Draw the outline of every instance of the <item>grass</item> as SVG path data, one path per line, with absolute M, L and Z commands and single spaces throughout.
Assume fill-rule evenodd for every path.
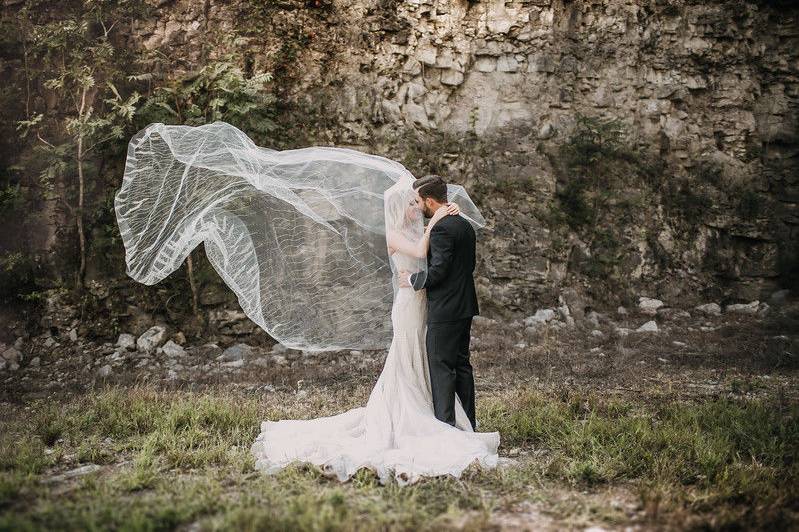
M 718 505 L 769 504 L 779 507 L 796 500 L 799 490 L 799 467 L 796 462 L 799 450 L 799 405 L 776 405 L 761 401 L 736 401 L 720 399 L 698 404 L 667 402 L 646 407 L 627 401 L 604 401 L 594 396 L 570 395 L 557 401 L 535 393 L 526 393 L 516 402 L 496 402 L 487 414 L 488 429 L 501 430 L 508 444 L 547 448 L 553 452 L 548 474 L 576 485 L 593 485 L 631 481 L 640 482 L 640 487 L 654 493 L 643 493 L 643 497 L 652 497 L 665 488 L 694 511 L 710 510 Z
M 478 407 L 483 430 L 500 430 L 503 454 L 518 448 L 522 453 L 516 466 L 489 471 L 469 470 L 462 479 L 432 478 L 410 487 L 380 486 L 371 471 L 363 470 L 346 485 L 323 477 L 315 468 L 296 465 L 271 478 L 255 470 L 248 450 L 262 419 L 326 415 L 363 402 L 367 389 L 348 394 L 312 393 L 304 397 L 280 393 L 264 398 L 208 392 L 159 391 L 147 388 L 110 388 L 56 405 L 35 402 L 26 413 L 4 423 L 0 446 L 0 530 L 83 529 L 164 530 L 195 523 L 208 530 L 290 530 L 484 528 L 519 504 L 550 502 L 558 491 L 601 493 L 621 486 L 630 493 L 641 513 L 634 519 L 656 523 L 679 516 L 699 527 L 734 523 L 752 526 L 786 526 L 796 505 L 799 405 L 769 400 L 651 401 L 564 389 L 544 391 L 521 386 L 510 391 L 487 394 Z M 572 516 L 557 516 L 567 521 L 587 514 L 608 523 L 630 522 L 631 517 L 605 503 L 577 499 L 553 506 Z M 104 464 L 99 471 L 65 482 L 41 482 L 59 471 L 73 468 L 83 463 Z

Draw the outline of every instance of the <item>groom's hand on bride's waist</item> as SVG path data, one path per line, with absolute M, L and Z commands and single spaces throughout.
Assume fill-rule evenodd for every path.
M 400 270 L 398 273 L 399 286 L 405 288 L 412 287 L 410 280 L 411 275 L 409 271 L 404 270 Z

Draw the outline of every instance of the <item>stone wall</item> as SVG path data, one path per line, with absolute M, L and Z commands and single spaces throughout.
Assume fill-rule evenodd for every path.
M 134 22 L 123 38 L 143 55 L 164 52 L 172 59 L 173 76 L 190 70 L 207 59 L 233 53 L 248 69 L 273 71 L 275 87 L 297 135 L 276 143 L 291 146 L 315 143 L 353 147 L 401 159 L 415 174 L 423 172 L 432 160 L 440 172 L 472 189 L 493 185 L 477 196 L 491 225 L 481 239 L 479 283 L 484 301 L 497 310 L 529 312 L 539 305 L 553 302 L 564 285 L 589 293 L 590 282 L 575 269 L 575 262 L 590 259 L 591 249 L 577 234 L 555 230 L 544 215 L 558 187 L 552 154 L 573 128 L 576 114 L 619 119 L 628 126 L 634 144 L 666 161 L 665 179 L 694 179 L 710 165 L 721 181 L 712 206 L 689 231 L 677 233 L 658 204 L 644 205 L 624 240 L 632 261 L 624 273 L 637 292 L 654 297 L 700 299 L 707 296 L 748 300 L 765 297 L 791 277 L 799 239 L 799 137 L 797 133 L 799 50 L 799 9 L 788 3 L 767 2 L 623 1 L 384 0 L 276 2 L 161 1 L 155 5 L 157 16 Z M 723 192 L 726 185 L 742 186 L 763 206 L 753 214 L 742 214 Z M 469 135 L 476 141 L 467 145 L 459 141 Z

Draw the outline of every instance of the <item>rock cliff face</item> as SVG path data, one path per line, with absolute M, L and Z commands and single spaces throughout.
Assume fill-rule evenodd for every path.
M 623 299 L 624 290 L 672 299 L 699 295 L 754 300 L 796 279 L 799 232 L 799 104 L 799 9 L 789 2 L 601 1 L 321 0 L 267 2 L 158 1 L 154 17 L 134 22 L 123 38 L 142 55 L 161 51 L 173 58 L 174 74 L 190 70 L 206 59 L 232 53 L 250 71 L 273 71 L 278 94 L 286 104 L 283 118 L 293 123 L 295 134 L 284 145 L 331 144 L 354 147 L 400 159 L 415 173 L 435 171 L 474 190 L 491 226 L 481 240 L 479 281 L 484 301 L 510 311 L 530 311 L 566 286 L 600 299 Z M 560 194 L 571 179 L 584 179 L 562 164 L 557 148 L 570 140 L 578 115 L 615 119 L 626 125 L 628 147 L 661 161 L 656 194 L 645 194 L 636 202 L 624 203 L 639 186 L 618 188 L 610 199 L 614 214 L 599 216 L 584 231 L 568 227 L 552 214 Z M 703 196 L 705 201 L 678 216 L 663 206 L 670 201 L 666 190 Z M 612 261 L 598 244 L 605 234 L 614 234 Z M 608 273 L 616 281 L 602 292 L 591 288 Z M 590 265 L 599 258 L 615 265 L 599 272 Z

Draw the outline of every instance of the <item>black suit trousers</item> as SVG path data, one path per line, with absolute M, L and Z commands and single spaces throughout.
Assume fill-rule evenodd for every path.
M 459 398 L 473 429 L 475 428 L 475 394 L 473 372 L 470 362 L 470 334 L 472 317 L 452 321 L 428 323 L 426 339 L 426 347 L 429 366 L 435 417 L 455 427 L 455 395 Z

